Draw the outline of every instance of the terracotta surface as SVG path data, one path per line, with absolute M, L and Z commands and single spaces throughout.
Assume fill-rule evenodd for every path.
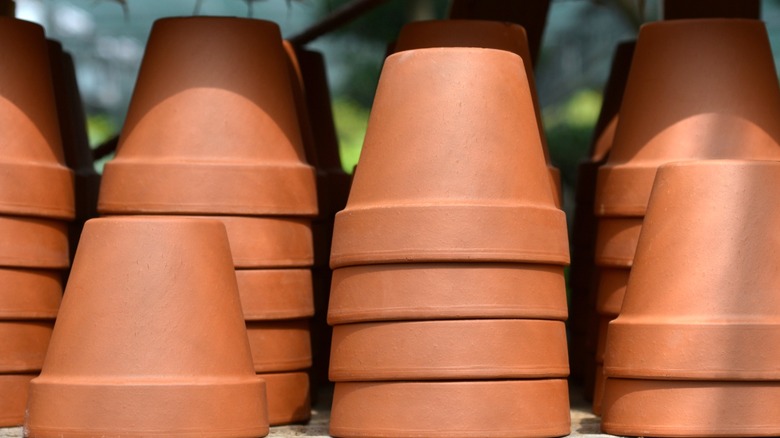
M 314 167 L 319 171 L 320 167 L 317 158 L 315 137 L 312 130 L 310 113 L 306 101 L 306 91 L 302 76 L 300 65 L 297 58 L 297 54 L 292 44 L 287 40 L 283 40 L 283 47 L 285 54 L 285 62 L 287 66 L 290 79 L 291 87 L 302 146 L 303 146 L 307 163 Z
M 665 437 L 751 437 L 780 435 L 780 382 L 702 382 L 616 379 L 609 378 L 605 395 L 602 428 L 605 432 L 617 435 Z
M 64 269 L 70 265 L 69 257 L 68 236 L 67 223 L 59 220 L 40 219 L 28 217 L 0 216 L 0 266 L 11 267 L 54 269 Z
M 268 433 L 265 398 L 265 383 L 254 374 L 226 233 L 221 222 L 184 218 L 130 217 L 93 219 L 86 223 L 41 375 L 32 381 L 26 426 L 30 436 L 41 437 L 113 435 L 130 436 L 258 436 Z M 117 279 L 124 279 L 118 288 Z
M 601 416 L 603 412 L 603 400 L 606 382 L 606 377 L 603 370 L 603 363 L 597 363 L 595 367 L 593 392 L 592 409 L 594 415 Z
M 116 158 L 105 166 L 99 203 L 100 213 L 170 213 L 258 215 L 317 215 L 314 169 L 305 160 L 279 26 L 268 21 L 220 17 L 161 18 L 153 26 L 119 143 Z
M 706 161 L 670 164 L 659 169 L 620 316 L 610 324 L 605 367 L 607 376 L 645 378 L 753 380 L 780 380 L 780 323 L 780 296 L 777 292 L 778 274 L 773 267 L 777 260 L 777 225 L 780 221 L 780 199 L 769 189 L 780 183 L 780 162 Z
M 368 125 L 366 138 L 346 209 L 336 215 L 331 267 L 380 263 L 436 261 L 517 261 L 568 264 L 568 247 L 564 213 L 555 207 L 537 128 L 528 82 L 523 73 L 522 61 L 517 55 L 501 50 L 473 48 L 432 48 L 397 52 L 385 61 Z M 414 115 L 400 109 L 416 108 Z
M 264 269 L 262 270 L 237 270 L 236 275 L 243 313 L 245 320 L 273 320 L 303 318 L 314 316 L 314 303 L 311 271 L 306 269 Z
M 552 265 L 480 263 L 426 263 L 422 264 L 392 264 L 350 267 L 334 270 L 328 309 L 328 320 L 330 324 L 342 324 L 356 322 L 405 320 L 492 318 L 516 318 L 566 320 L 566 300 L 563 267 Z
M 335 389 L 329 433 L 336 437 L 554 437 L 570 434 L 570 422 L 568 392 L 566 379 L 549 380 L 526 380 L 455 382 L 416 382 L 338 383 Z
M 535 82 L 532 61 L 525 30 L 521 25 L 505 22 L 467 19 L 460 20 L 443 20 L 415 21 L 407 24 L 401 29 L 394 47 L 395 52 L 424 48 L 445 47 L 471 47 L 488 48 L 508 51 L 516 54 L 522 58 L 525 74 L 528 80 L 540 137 L 546 162 L 548 164 L 554 197 L 558 207 L 562 206 L 562 191 L 560 171 L 551 165 Z
M 302 267 L 310 266 L 313 261 L 313 249 L 311 225 L 311 221 L 307 219 L 268 217 L 218 216 L 202 217 L 219 219 L 224 224 L 228 235 L 235 268 L 257 268 Z
M 30 380 L 36 376 L 32 374 L 0 374 L 0 427 L 4 427 L 21 426 L 24 421 L 25 409 L 28 396 L 28 388 Z
M 311 366 L 312 358 L 308 320 L 276 321 L 247 321 L 246 328 L 253 359 L 255 371 L 259 373 L 290 371 L 302 370 Z
M 620 312 L 625 294 L 626 287 L 631 270 L 624 268 L 600 268 L 599 283 L 596 311 L 600 314 L 605 315 L 617 316 Z
M 61 272 L 49 270 L 37 270 L 0 268 L 0 320 L 12 319 L 16 320 L 25 319 L 55 319 L 62 297 L 63 288 Z
M 598 227 L 595 254 L 595 262 L 597 266 L 608 267 L 631 267 L 633 263 L 635 252 L 642 226 L 643 218 L 601 218 L 598 223 Z
M 43 28 L 33 23 L 0 16 L 0 58 L 14 60 L 0 65 L 0 158 L 0 214 L 12 214 L 71 220 L 74 216 L 73 173 L 65 167 L 59 130 L 46 41 Z
M 311 410 L 309 392 L 309 377 L 304 371 L 295 373 L 277 373 L 257 374 L 266 382 L 267 390 L 269 423 L 273 426 L 285 424 L 307 422 L 311 417 Z
M 329 376 L 331 381 L 431 380 L 460 380 L 567 377 L 568 373 L 565 324 L 559 321 L 521 320 L 457 320 L 453 321 L 422 321 L 354 324 L 338 325 L 334 327 Z
M 759 20 L 727 19 L 701 19 L 697 20 L 676 20 L 646 24 L 641 27 L 620 113 L 620 120 L 607 164 L 600 170 L 595 210 L 598 215 L 610 216 L 619 215 L 642 216 L 645 212 L 657 167 L 666 162 L 715 158 L 780 159 L 780 126 L 775 121 L 780 119 L 780 90 L 765 25 Z M 726 90 L 741 90 L 737 94 Z
M 54 320 L 40 321 L 21 321 L 7 320 L 0 322 L 0 373 L 26 373 L 40 370 L 44 360 L 54 324 Z

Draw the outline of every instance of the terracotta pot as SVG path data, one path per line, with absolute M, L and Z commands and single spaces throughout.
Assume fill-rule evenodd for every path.
M 617 45 L 612 61 L 609 77 L 604 89 L 602 105 L 594 131 L 594 135 L 589 154 L 590 162 L 599 162 L 605 160 L 613 143 L 620 109 L 637 41 L 626 41 Z M 595 177 L 593 183 L 591 190 L 595 189 Z
M 596 363 L 594 376 L 594 382 L 592 406 L 592 411 L 594 415 L 601 416 L 603 412 L 603 400 L 606 383 L 606 376 L 604 375 L 603 362 L 601 363 Z
M 236 275 L 243 312 L 244 319 L 249 321 L 258 320 L 273 320 L 306 318 L 314 315 L 312 275 L 310 270 L 302 269 L 268 269 L 266 270 L 237 270 Z
M 780 310 L 780 296 L 777 292 L 778 272 L 768 268 L 777 260 L 775 234 L 780 218 L 780 199 L 771 188 L 780 183 L 780 162 L 709 161 L 666 164 L 658 173 L 620 315 L 610 326 L 605 363 L 606 374 L 611 377 L 740 380 L 780 380 L 780 326 L 776 323 Z M 712 236 L 718 236 L 718 244 L 713 244 Z
M 567 382 L 562 379 L 546 380 L 511 380 L 505 381 L 336 383 L 330 422 L 330 434 L 338 437 L 552 437 L 570 434 L 570 421 Z
M 25 321 L 5 320 L 0 322 L 0 369 L 0 373 L 21 373 L 36 372 L 41 369 L 51 337 L 54 321 Z
M 301 320 L 279 321 L 247 321 L 246 328 L 253 359 L 255 372 L 266 373 L 303 370 L 311 366 L 312 358 L 308 320 L 302 319 Z
M 598 225 L 595 258 L 596 265 L 603 267 L 632 267 L 635 252 L 642 226 L 643 219 L 641 218 L 600 218 Z
M 295 423 L 306 422 L 311 418 L 311 406 L 309 394 L 309 376 L 303 372 L 295 373 L 279 373 L 257 374 L 266 381 L 267 389 L 269 422 L 272 426 Z
M 780 160 L 780 125 L 774 122 L 780 118 L 780 90 L 765 25 L 759 20 L 726 19 L 702 19 L 698 20 L 676 20 L 646 24 L 641 27 L 620 113 L 620 120 L 607 164 L 600 170 L 595 211 L 600 216 L 644 216 L 656 171 L 661 164 L 676 161 L 721 158 Z M 741 90 L 737 94 L 726 90 Z
M 121 133 L 116 158 L 105 167 L 99 202 L 100 213 L 161 213 L 251 215 L 317 215 L 314 169 L 305 162 L 290 80 L 278 25 L 267 21 L 219 17 L 161 18 L 153 26 L 125 124 Z
M 264 382 L 254 374 L 226 233 L 221 222 L 187 218 L 130 217 L 93 219 L 86 223 L 41 375 L 32 381 L 25 428 L 32 437 L 117 435 L 130 436 L 196 435 L 201 436 L 256 436 L 268 433 Z
M 631 270 L 623 268 L 600 268 L 599 285 L 596 310 L 600 315 L 618 316 L 620 312 L 625 294 L 626 287 Z
M 13 267 L 52 269 L 63 269 L 69 266 L 69 257 L 67 223 L 57 220 L 40 219 L 28 217 L 0 216 L 0 266 Z
M 601 429 L 610 434 L 636 436 L 673 437 L 705 436 L 710 437 L 751 437 L 780 435 L 780 382 L 727 382 L 719 381 L 705 382 L 615 379 L 609 378 L 604 400 L 604 416 Z
M 495 320 L 412 321 L 407 322 L 371 323 L 338 325 L 334 327 L 329 377 L 331 381 L 427 380 L 461 380 L 568 377 L 565 324 L 559 321 L 525 320 Z
M 0 58 L 14 60 L 0 66 L 0 159 L 0 214 L 11 214 L 71 220 L 74 214 L 73 174 L 65 167 L 60 137 L 46 41 L 42 27 L 33 23 L 0 16 Z
M 43 319 L 54 319 L 57 314 L 62 297 L 62 278 L 60 272 L 49 270 L 36 270 L 0 268 L 0 320 Z
M 227 231 L 235 268 L 275 268 L 302 267 L 311 266 L 313 262 L 313 249 L 311 221 L 307 219 L 268 217 L 222 216 L 200 217 L 205 218 L 219 219 L 224 224 Z
M 397 52 L 385 61 L 369 123 L 365 142 L 346 209 L 336 215 L 331 267 L 380 263 L 451 261 L 506 261 L 568 264 L 568 248 L 564 213 L 555 207 L 546 169 L 529 89 L 520 57 L 506 51 L 474 48 L 431 48 Z
M 328 309 L 328 320 L 331 325 L 358 322 L 401 320 L 502 318 L 512 318 L 565 320 L 567 312 L 563 268 L 555 265 L 472 263 L 427 263 L 423 264 L 389 264 L 351 267 L 334 270 Z
M 525 73 L 528 80 L 540 137 L 546 162 L 548 166 L 555 200 L 559 208 L 562 204 L 562 191 L 560 170 L 551 165 L 549 153 L 543 126 L 539 101 L 535 83 L 532 61 L 525 29 L 517 24 L 506 22 L 467 19 L 455 20 L 444 20 L 416 21 L 406 24 L 401 30 L 394 47 L 395 52 L 417 49 L 440 47 L 474 47 L 495 49 L 508 51 L 516 54 L 521 57 Z
M 36 376 L 33 374 L 0 374 L 0 427 L 14 427 L 22 425 L 24 421 L 25 411 L 28 395 L 29 381 Z

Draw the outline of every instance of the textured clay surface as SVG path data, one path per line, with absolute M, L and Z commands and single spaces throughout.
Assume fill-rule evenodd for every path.
M 312 271 L 305 269 L 259 269 L 257 270 L 236 270 L 236 276 L 244 317 L 246 321 L 261 320 L 271 320 L 305 318 L 314 316 L 314 302 L 312 282 Z
M 270 373 L 258 374 L 266 383 L 268 403 L 268 413 L 270 425 L 275 426 L 287 424 L 307 422 L 311 417 L 310 387 L 308 374 L 304 372 L 296 372 L 292 373 Z
M 53 270 L 43 270 L 0 268 L 0 320 L 39 319 L 54 319 L 57 314 L 62 297 L 63 290 L 61 273 Z
M 301 320 L 269 321 L 247 321 L 246 326 L 249 342 L 251 348 L 255 372 L 262 373 L 303 370 L 311 366 L 312 360 L 309 321 L 305 319 Z

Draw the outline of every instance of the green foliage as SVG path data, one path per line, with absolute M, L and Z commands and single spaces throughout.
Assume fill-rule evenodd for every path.
M 333 103 L 333 114 L 339 140 L 340 154 L 341 160 L 345 171 L 351 173 L 358 161 L 365 136 L 369 113 L 368 109 L 353 101 L 340 98 L 336 98 Z

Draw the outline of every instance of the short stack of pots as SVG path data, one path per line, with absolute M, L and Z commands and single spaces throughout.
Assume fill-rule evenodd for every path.
M 609 336 L 605 361 L 606 385 L 602 429 L 611 434 L 637 436 L 780 436 L 780 281 L 778 245 L 780 241 L 780 162 L 725 160 L 674 162 L 660 167 L 657 173 L 620 316 L 609 324 Z
M 105 166 L 98 207 L 101 215 L 178 215 L 218 218 L 227 230 L 256 373 L 262 374 L 268 384 L 269 420 L 272 425 L 308 420 L 310 413 L 307 369 L 312 365 L 308 319 L 314 314 L 310 266 L 313 259 L 311 219 L 317 212 L 314 168 L 306 163 L 287 64 L 278 25 L 267 21 L 233 18 L 195 17 L 162 19 L 154 24 L 115 158 Z
M 659 22 L 644 25 L 640 31 L 625 91 L 612 149 L 606 164 L 599 170 L 595 210 L 599 223 L 596 261 L 601 270 L 597 311 L 601 317 L 601 333 L 599 355 L 602 361 L 608 323 L 619 314 L 656 171 L 663 163 L 702 159 L 731 159 L 776 160 L 780 159 L 780 95 L 774 63 L 765 26 L 761 21 L 741 19 L 696 19 Z M 594 407 L 598 411 L 599 395 L 594 399 Z M 723 59 L 733 60 L 724 64 Z
M 379 436 L 560 436 L 570 433 L 567 381 L 568 369 L 565 333 L 566 303 L 563 268 L 569 261 L 564 213 L 557 209 L 543 152 L 529 86 L 520 56 L 504 50 L 459 47 L 405 50 L 385 59 L 364 145 L 346 208 L 336 216 L 331 262 L 334 269 L 328 319 L 334 327 L 329 378 L 336 382 L 329 433 L 338 437 Z
M 86 223 L 41 375 L 32 380 L 24 433 L 31 437 L 144 436 L 194 436 L 231 437 L 263 436 L 269 432 L 266 402 L 266 383 L 254 373 L 225 226 L 218 221 L 175 217 L 136 217 L 95 218 Z
M 62 295 L 62 271 L 69 267 L 67 226 L 74 216 L 73 174 L 64 163 L 48 54 L 43 28 L 33 23 L 0 17 L 0 57 L 14 62 L 0 62 L 0 427 L 22 425 L 29 382 L 41 369 Z

